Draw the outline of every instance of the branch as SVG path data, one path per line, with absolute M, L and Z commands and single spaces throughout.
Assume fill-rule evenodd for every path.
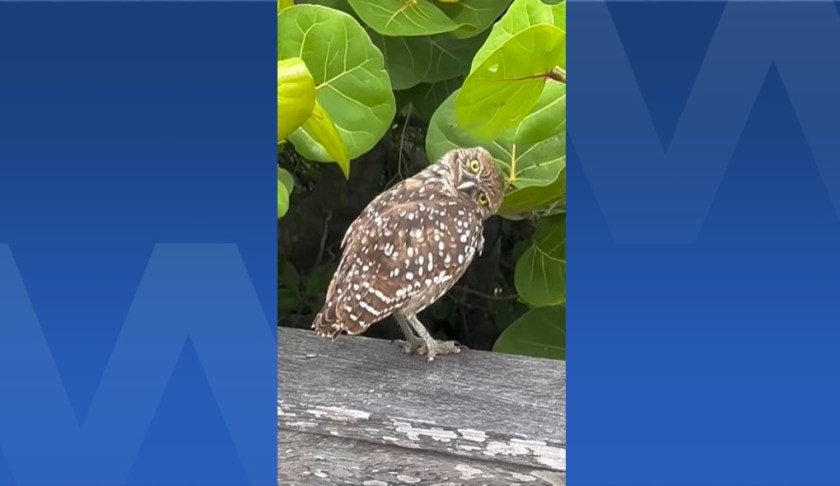
M 559 67 L 555 67 L 546 75 L 550 79 L 566 84 L 566 71 Z

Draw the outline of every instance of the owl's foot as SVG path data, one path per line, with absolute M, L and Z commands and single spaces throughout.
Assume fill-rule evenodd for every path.
M 462 346 L 454 341 L 440 341 L 432 340 L 429 342 L 425 343 L 418 349 L 417 353 L 421 355 L 426 355 L 429 362 L 433 361 L 435 357 L 439 355 L 459 353 Z
M 399 339 L 395 341 L 401 346 L 404 353 L 407 354 L 415 354 L 413 353 L 421 354 L 420 349 L 425 347 L 425 343 L 420 339 L 415 337 L 416 338 L 404 340 Z

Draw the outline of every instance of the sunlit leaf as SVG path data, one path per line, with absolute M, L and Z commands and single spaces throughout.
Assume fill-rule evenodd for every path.
M 500 210 L 499 214 L 503 216 L 516 217 L 529 213 L 536 210 L 545 209 L 561 201 L 565 200 L 566 194 L 566 177 L 564 168 L 554 182 L 547 186 L 536 186 L 528 187 L 514 191 L 505 196 L 503 207 Z
M 295 136 L 299 140 L 308 140 L 311 142 L 304 146 L 317 146 L 322 148 L 328 155 L 330 159 L 338 164 L 346 178 L 349 177 L 349 167 L 350 161 L 346 146 L 329 114 L 324 110 L 320 103 L 316 101 L 312 114 L 299 131 L 295 132 Z M 298 143 L 294 146 L 298 149 Z
M 539 307 L 529 311 L 508 327 L 499 337 L 493 347 L 493 351 L 503 353 L 562 360 L 566 360 L 566 324 L 565 307 Z
M 566 259 L 565 255 L 566 237 L 565 215 L 557 215 L 542 218 L 538 224 L 532 240 L 532 245 L 518 260 L 515 270 L 514 282 L 518 293 L 525 302 L 533 306 L 545 306 L 565 304 L 566 295 L 565 286 Z
M 278 178 L 277 185 L 277 214 L 278 219 L 283 217 L 289 209 L 289 192 L 285 185 Z
M 489 151 L 505 176 L 510 187 L 500 210 L 501 214 L 526 211 L 534 208 L 523 207 L 516 196 L 519 191 L 524 191 L 528 188 L 550 186 L 558 180 L 566 166 L 565 105 L 565 86 L 554 83 L 547 86 L 534 109 L 517 128 L 512 136 L 488 142 L 478 140 L 464 131 L 455 118 L 454 102 L 458 92 L 452 94 L 438 109 L 432 118 L 426 140 L 426 149 L 429 160 L 436 160 L 448 151 L 458 147 L 481 146 Z M 506 200 L 511 197 L 515 208 L 509 208 Z M 557 198 L 566 196 L 558 193 Z
M 490 32 L 485 43 L 473 60 L 471 70 L 474 70 L 483 63 L 486 58 L 516 34 L 528 28 L 538 25 L 547 25 L 556 27 L 562 30 L 565 38 L 565 26 L 566 6 L 564 2 L 553 5 L 548 5 L 539 0 L 515 0 L 504 15 L 494 26 Z M 565 53 L 563 53 L 561 67 L 565 67 Z
M 278 59 L 301 57 L 309 68 L 316 85 L 317 94 L 316 99 L 322 110 L 321 120 L 331 119 L 350 159 L 356 158 L 370 150 L 388 130 L 395 112 L 394 97 L 382 54 L 373 44 L 364 29 L 349 14 L 323 6 L 299 4 L 281 11 L 278 16 Z M 317 121 L 305 125 L 291 134 L 289 139 L 301 155 L 310 160 L 328 162 L 337 160 L 336 150 L 330 150 L 313 130 L 320 126 Z
M 464 83 L 456 104 L 458 122 L 467 130 L 473 133 L 479 138 L 489 140 L 506 134 L 530 113 L 543 91 L 548 75 L 565 57 L 565 33 L 560 29 L 551 25 L 541 24 L 525 29 L 515 34 L 486 57 L 480 65 L 475 65 Z
M 441 10 L 451 19 L 455 22 L 462 25 L 457 29 L 449 34 L 458 38 L 469 38 L 487 30 L 505 10 L 511 4 L 511 0 L 462 0 L 458 2 L 448 2 L 440 6 Z
M 278 167 L 278 181 L 284 184 L 290 194 L 294 188 L 294 179 L 291 173 L 286 170 L 282 168 Z
M 303 124 L 310 116 L 314 107 L 316 93 L 314 81 L 303 60 L 299 56 L 277 61 L 277 111 L 278 141 L 282 141 L 291 133 Z
M 278 14 L 281 11 L 294 5 L 294 0 L 277 0 L 277 10 Z
M 350 4 L 361 19 L 375 31 L 385 36 L 422 36 L 454 31 L 459 25 L 444 14 L 440 9 L 440 5 L 431 0 L 349 0 Z

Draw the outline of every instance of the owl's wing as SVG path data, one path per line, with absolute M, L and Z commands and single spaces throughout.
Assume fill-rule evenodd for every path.
M 344 250 L 352 235 L 360 233 L 360 227 L 386 213 L 391 208 L 400 202 L 408 190 L 412 190 L 408 185 L 412 182 L 409 178 L 396 184 L 386 191 L 379 194 L 367 205 L 356 219 L 351 224 L 348 228 L 342 240 L 340 247 Z
M 326 304 L 313 325 L 319 332 L 332 336 L 343 330 L 350 334 L 357 334 L 419 297 L 428 299 L 421 308 L 435 301 L 459 279 L 473 258 L 481 236 L 482 223 L 478 212 L 464 209 L 461 201 L 451 200 L 423 201 L 398 203 L 381 212 L 376 211 L 373 218 L 359 218 L 348 233 L 342 260 L 328 290 Z

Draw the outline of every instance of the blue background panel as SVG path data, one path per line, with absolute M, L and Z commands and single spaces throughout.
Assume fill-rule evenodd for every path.
M 276 484 L 276 209 L 275 202 L 276 146 L 275 105 L 276 14 L 274 2 L 0 3 L 0 444 L 0 484 Z
M 840 352 L 840 155 L 840 51 L 827 46 L 840 46 L 840 11 L 834 2 L 611 2 L 571 0 L 568 7 L 569 122 L 568 215 L 568 436 L 570 485 L 840 485 L 836 459 L 840 453 Z

